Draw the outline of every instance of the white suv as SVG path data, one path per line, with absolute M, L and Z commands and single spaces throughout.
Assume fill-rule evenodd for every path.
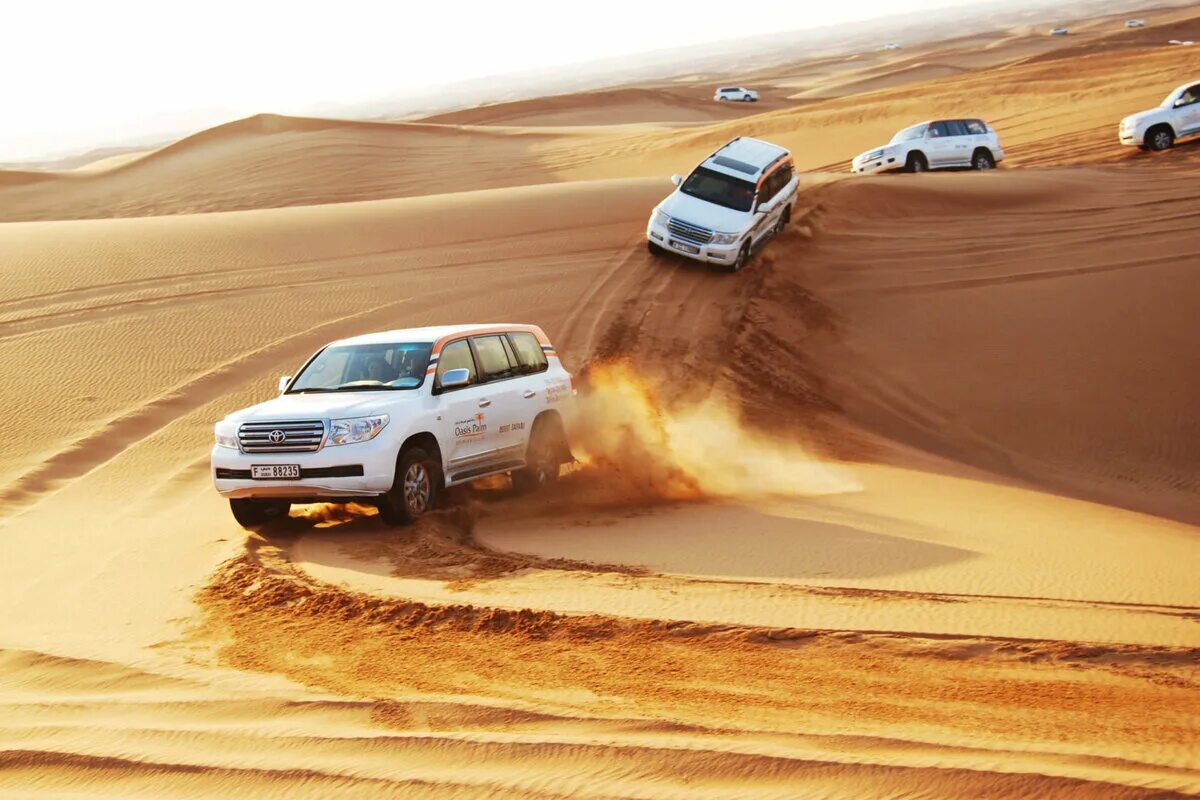
M 443 488 L 489 475 L 510 472 L 517 488 L 533 488 L 556 481 L 561 465 L 572 460 L 565 433 L 574 407 L 574 379 L 562 366 L 543 330 L 532 325 L 460 325 L 374 333 L 334 342 L 314 354 L 295 377 L 280 378 L 280 397 L 233 413 L 216 424 L 211 460 L 216 490 L 229 499 L 234 518 L 247 528 L 287 514 L 291 503 L 330 501 L 375 503 L 387 524 L 409 523 L 434 507 Z
M 785 148 L 749 137 L 740 137 L 731 141 L 705 159 L 685 180 L 678 175 L 671 176 L 678 189 L 658 205 L 651 214 L 647 229 L 649 251 L 657 256 L 669 250 L 699 261 L 723 265 L 730 273 L 741 269 L 757 249 L 764 245 L 790 221 L 797 195 L 798 179 L 791 156 Z
M 1167 150 L 1179 139 L 1188 136 L 1200 135 L 1200 81 L 1194 81 L 1179 86 L 1168 95 L 1157 108 L 1128 116 L 1121 121 L 1118 134 L 1120 142 L 1125 145 L 1135 145 L 1144 150 Z
M 719 101 L 728 101 L 757 102 L 759 98 L 758 91 L 739 87 L 723 87 L 716 89 L 713 99 Z
M 1005 157 L 995 130 L 981 119 L 946 119 L 924 122 L 899 131 L 887 145 L 861 154 L 853 159 L 850 170 L 854 173 L 865 174 L 901 170 L 908 172 L 923 172 L 931 169 L 968 167 L 979 170 L 991 169 Z

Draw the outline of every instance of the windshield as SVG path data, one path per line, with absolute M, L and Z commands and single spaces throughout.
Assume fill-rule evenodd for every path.
M 893 136 L 888 144 L 896 144 L 922 138 L 927 128 L 927 124 L 920 124 L 902 130 Z
M 330 346 L 321 351 L 307 364 L 288 389 L 287 394 L 313 392 L 407 390 L 418 388 L 423 384 L 432 347 L 432 343 L 383 343 L 373 344 Z
M 739 211 L 751 211 L 755 193 L 755 184 L 701 167 L 695 170 L 680 187 L 681 192 L 708 202 Z

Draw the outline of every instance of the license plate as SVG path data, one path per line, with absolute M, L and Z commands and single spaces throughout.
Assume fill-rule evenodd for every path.
M 670 245 L 677 250 L 691 254 L 698 254 L 701 248 L 676 241 L 671 240 Z
M 293 479 L 300 478 L 300 465 L 284 464 L 286 465 L 251 465 L 251 479 L 262 480 Z

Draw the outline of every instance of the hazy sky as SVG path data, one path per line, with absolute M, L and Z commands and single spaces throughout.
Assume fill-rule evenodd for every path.
M 382 2 L 270 2 L 211 0 L 188 2 L 125 0 L 6 3 L 0 10 L 6 40 L 0 50 L 0 163 L 201 127 L 260 112 L 301 114 L 327 104 L 351 103 L 421 91 L 437 84 L 759 34 L 810 28 L 925 8 L 971 5 L 970 0 L 859 0 L 835 3 L 792 0 L 587 0 L 475 2 L 437 0 Z

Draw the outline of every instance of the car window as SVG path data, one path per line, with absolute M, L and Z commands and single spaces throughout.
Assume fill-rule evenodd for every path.
M 950 136 L 948 125 L 945 121 L 940 121 L 931 124 L 929 128 L 929 138 L 940 138 Z
M 1185 90 L 1180 99 L 1184 105 L 1188 105 L 1200 102 L 1200 83 Z
M 928 126 L 924 124 L 919 124 L 902 130 L 893 136 L 888 144 L 896 144 L 907 141 L 910 141 L 922 138 L 925 134 Z
M 443 375 L 449 370 L 465 368 L 469 373 L 468 385 L 472 385 L 478 382 L 476 366 L 467 340 L 461 339 L 446 345 L 441 352 L 435 377 L 435 389 L 440 389 Z
M 509 351 L 501 335 L 473 336 L 472 340 L 479 362 L 478 367 L 487 380 L 497 380 L 512 377 L 517 373 L 516 364 L 509 360 Z
M 682 184 L 679 191 L 699 199 L 739 211 L 750 211 L 754 202 L 755 186 L 749 182 L 699 166 Z
M 949 131 L 949 135 L 954 136 L 962 136 L 967 135 L 967 130 L 965 125 L 962 121 L 956 120 L 951 120 L 946 122 Z
M 966 127 L 969 134 L 978 135 L 988 134 L 987 126 L 980 120 L 974 119 L 965 121 Z
M 548 369 L 548 362 L 540 343 L 533 334 L 522 332 L 518 333 L 510 333 L 508 338 L 512 345 L 519 364 L 523 373 L 530 374 L 544 371 Z
M 372 343 L 328 346 L 309 362 L 289 387 L 289 393 L 341 391 L 399 390 L 416 388 L 423 384 L 432 347 L 431 343 Z

